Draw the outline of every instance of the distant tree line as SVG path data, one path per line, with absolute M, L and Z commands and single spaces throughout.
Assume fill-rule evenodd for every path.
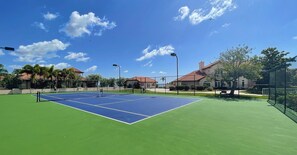
M 262 50 L 260 56 L 252 55 L 251 54 L 252 49 L 247 46 L 243 46 L 239 45 L 238 47 L 231 48 L 220 54 L 219 62 L 223 65 L 215 72 L 221 74 L 219 79 L 223 82 L 231 82 L 236 83 L 237 79 L 242 76 L 257 83 L 255 90 L 262 90 L 263 87 L 268 87 L 269 79 L 269 71 L 274 68 L 285 63 L 289 66 L 291 62 L 296 62 L 297 56 L 289 57 L 290 52 L 280 51 L 276 48 L 269 48 Z M 122 86 L 126 87 L 125 78 L 118 79 L 112 78 L 105 78 L 98 74 L 91 74 L 85 77 L 75 73 L 73 69 L 69 68 L 59 69 L 55 69 L 54 66 L 47 67 L 38 65 L 26 65 L 19 69 L 15 69 L 12 73 L 8 73 L 7 69 L 5 69 L 4 65 L 0 64 L 0 87 L 11 89 L 12 88 L 17 88 L 23 82 L 19 79 L 21 74 L 26 73 L 31 75 L 30 82 L 33 88 L 76 87 L 82 86 L 82 81 L 88 81 L 84 83 L 88 86 L 98 86 L 100 81 L 100 87 L 108 87 Z M 297 83 L 296 69 L 289 69 L 291 85 Z M 233 84 L 231 94 L 234 94 L 234 91 L 237 85 Z M 213 79 L 218 76 L 214 75 L 207 78 Z
M 124 86 L 125 77 L 119 80 L 114 78 L 105 78 L 98 74 L 91 74 L 83 77 L 79 74 L 75 73 L 74 68 L 55 69 L 54 66 L 46 67 L 48 66 L 41 66 L 37 64 L 33 66 L 31 65 L 26 65 L 19 69 L 14 69 L 12 73 L 8 73 L 3 64 L 0 64 L 0 87 L 8 89 L 16 88 L 20 88 L 21 85 L 24 80 L 21 79 L 21 76 L 25 74 L 31 78 L 25 81 L 29 81 L 31 85 L 31 88 L 56 88 L 79 87 L 84 86 L 94 87 L 98 86 L 99 81 L 101 87 L 105 87 Z

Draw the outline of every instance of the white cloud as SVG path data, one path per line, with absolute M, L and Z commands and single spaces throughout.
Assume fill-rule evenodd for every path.
M 178 10 L 179 14 L 178 16 L 174 17 L 174 21 L 175 19 L 176 21 L 185 19 L 189 14 L 190 10 L 188 6 L 184 6 L 182 7 Z
M 33 25 L 34 26 L 38 28 L 47 32 L 48 32 L 48 30 L 43 23 L 39 22 L 34 22 Z
M 20 65 L 10 65 L 9 67 L 13 69 L 21 69 L 23 67 Z
M 130 71 L 126 70 L 125 69 L 124 73 L 128 73 Z
M 297 36 L 293 36 L 295 37 L 292 37 L 292 39 L 297 40 Z
M 85 70 L 85 72 L 92 72 L 96 71 L 97 67 L 96 65 L 93 66 Z
M 11 51 L 11 55 L 19 57 L 15 60 L 18 61 L 22 62 L 39 63 L 43 63 L 46 61 L 43 59 L 48 59 L 56 57 L 60 57 L 55 53 L 58 51 L 65 50 L 69 45 L 69 43 L 64 43 L 57 39 L 54 39 L 50 41 L 45 41 L 34 43 L 30 45 L 21 45 L 16 51 L 12 52 Z
M 69 63 L 62 62 L 60 63 L 59 63 L 55 65 L 54 64 L 55 68 L 60 69 L 67 68 L 71 66 L 72 65 L 67 64 Z
M 71 67 L 71 65 L 67 63 L 63 62 L 56 64 L 39 64 L 40 66 L 44 66 L 49 67 L 54 66 L 55 69 L 62 69 L 66 68 Z
M 58 16 L 57 12 L 56 14 L 55 14 L 47 12 L 46 14 L 43 14 L 44 19 L 47 20 L 53 20 L 57 18 Z
M 212 36 L 219 33 L 219 32 L 215 30 L 215 31 L 210 32 L 209 36 Z
M 78 62 L 85 62 L 89 60 L 90 58 L 91 57 L 86 57 L 87 53 L 80 52 L 76 53 L 72 52 L 68 52 L 68 55 L 64 57 L 65 59 L 69 60 L 73 60 L 73 59 L 77 61 Z
M 167 72 L 161 71 L 159 71 L 159 74 L 167 74 Z
M 5 54 L 0 48 L 0 56 L 5 55 Z
M 222 16 L 226 11 L 230 11 L 236 8 L 236 6 L 233 2 L 233 0 L 209 0 L 211 8 L 207 13 L 207 10 L 203 9 L 202 8 L 193 10 L 193 11 L 189 17 L 190 23 L 194 25 L 196 25 L 206 20 L 210 20 L 215 19 L 218 17 Z
M 59 63 L 53 66 L 57 69 L 62 69 L 70 67 L 71 65 L 67 63 L 61 62 L 63 63 Z
M 144 67 L 149 66 L 147 67 L 152 67 L 153 66 L 152 61 L 151 59 L 150 61 L 143 65 Z
M 153 71 L 150 73 L 154 74 L 157 72 Z
M 152 49 L 154 50 L 148 51 L 150 50 L 150 46 L 149 46 L 145 49 L 144 49 L 142 53 L 144 54 L 144 55 L 136 59 L 136 61 L 143 61 L 143 60 L 152 58 L 156 56 L 170 55 L 168 54 L 173 53 L 174 53 L 174 49 L 175 51 L 174 47 L 170 46 L 172 45 L 166 45 L 168 46 L 164 46 L 157 49 Z
M 97 18 L 93 12 L 89 12 L 88 14 L 84 14 L 80 15 L 79 12 L 75 11 L 70 15 L 70 19 L 63 29 L 60 30 L 64 32 L 65 32 L 67 36 L 72 37 L 70 38 L 80 37 L 84 35 L 85 34 L 91 35 L 93 31 L 94 35 L 100 36 L 104 30 L 111 29 L 115 28 L 116 26 L 115 22 L 112 22 L 108 21 L 104 16 L 102 19 L 98 17 Z M 99 31 L 98 29 L 96 30 L 95 28 L 99 28 Z
M 226 28 L 230 26 L 232 24 L 228 23 L 226 23 L 221 26 L 224 28 Z

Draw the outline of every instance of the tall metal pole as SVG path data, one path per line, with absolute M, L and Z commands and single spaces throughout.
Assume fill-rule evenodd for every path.
M 196 74 L 194 74 L 194 97 L 196 94 Z
M 165 95 L 166 93 L 166 85 L 167 87 L 166 80 L 166 76 L 165 79 Z
M 118 64 L 119 72 L 119 91 L 121 91 L 121 79 L 120 70 L 120 66 Z
M 177 81 L 176 79 L 177 85 L 176 83 L 177 96 L 179 94 L 178 81 L 178 57 L 176 53 L 172 53 L 169 55 L 176 57 L 176 65 L 177 77 Z
M 283 68 L 285 69 L 285 74 L 284 77 L 285 75 L 284 82 L 284 113 L 286 113 L 287 105 L 287 67 Z
M 179 91 L 178 84 L 179 86 L 178 81 L 178 56 L 176 54 L 176 62 L 177 76 L 177 95 L 179 95 Z
M 118 80 L 119 88 L 119 92 L 121 90 L 120 85 L 121 85 L 121 81 L 120 80 L 121 80 L 120 73 L 120 65 L 116 64 L 113 64 L 114 67 L 118 67 L 119 68 L 119 82 Z

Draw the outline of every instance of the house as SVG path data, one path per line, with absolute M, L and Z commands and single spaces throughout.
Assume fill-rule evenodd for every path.
M 83 73 L 85 73 L 80 70 L 76 68 L 72 67 L 66 69 L 70 69 L 73 70 L 75 74 L 79 76 L 83 76 Z
M 232 81 L 227 82 L 223 82 L 221 76 L 221 72 L 218 68 L 222 68 L 220 61 L 216 61 L 206 66 L 205 66 L 203 61 L 202 60 L 199 64 L 199 69 L 191 72 L 179 78 L 178 79 L 178 84 L 181 85 L 185 85 L 191 87 L 189 88 L 193 88 L 197 86 L 212 87 L 216 88 L 221 87 L 230 87 L 234 86 Z M 239 87 L 239 88 L 244 89 L 254 86 L 254 82 L 243 77 L 240 77 L 235 84 L 237 87 L 237 82 Z M 172 82 L 174 86 L 176 86 L 177 80 L 176 80 Z
M 155 88 L 156 86 L 157 81 L 151 78 L 147 77 L 135 76 L 137 77 L 133 77 L 126 80 L 125 82 L 128 88 L 129 87 L 137 87 L 137 85 L 142 88 Z

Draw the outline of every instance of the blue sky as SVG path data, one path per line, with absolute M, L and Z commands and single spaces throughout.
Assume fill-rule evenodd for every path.
M 85 75 L 95 73 L 108 77 L 116 77 L 118 72 L 111 64 L 116 63 L 120 65 L 123 77 L 142 76 L 152 76 L 175 75 L 175 59 L 169 55 L 172 51 L 178 54 L 180 67 L 179 65 L 180 75 L 185 74 L 197 69 L 199 61 L 203 61 L 207 64 L 213 62 L 218 59 L 220 53 L 225 51 L 229 48 L 244 44 L 254 49 L 252 54 L 258 54 L 267 47 L 276 47 L 280 50 L 291 52 L 291 56 L 297 55 L 297 19 L 296 0 L 185 0 L 84 0 L 68 1 L 48 0 L 30 1 L 17 0 L 1 2 L 0 46 L 12 46 L 17 50 L 13 52 L 0 50 L 0 62 L 10 71 L 26 64 L 54 65 L 58 68 L 68 67 L 72 66 L 86 72 Z

